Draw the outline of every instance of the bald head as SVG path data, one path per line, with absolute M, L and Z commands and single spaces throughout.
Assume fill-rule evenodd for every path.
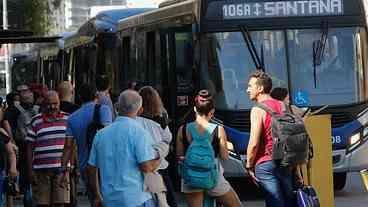
M 46 101 L 47 109 L 47 113 L 51 115 L 54 115 L 59 113 L 60 109 L 60 103 L 59 96 L 57 92 L 53 90 L 51 90 L 47 92 Z
M 140 95 L 136 91 L 132 90 L 125 90 L 120 94 L 118 102 L 118 111 L 120 115 L 127 116 L 137 116 L 137 114 L 139 110 L 142 106 L 142 99 Z
M 73 87 L 70 81 L 64 81 L 59 84 L 57 89 L 59 94 L 60 100 L 67 101 L 71 102 L 73 95 Z

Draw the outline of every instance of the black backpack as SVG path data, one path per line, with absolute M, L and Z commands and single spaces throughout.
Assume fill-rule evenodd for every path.
M 263 104 L 257 102 L 255 106 L 260 108 L 264 110 L 271 115 L 271 132 L 273 140 L 272 152 L 265 152 L 272 155 L 272 158 L 275 163 L 280 166 L 291 166 L 306 163 L 310 158 L 310 152 L 311 142 L 308 134 L 305 127 L 304 122 L 302 118 L 297 116 L 290 112 L 289 108 L 285 104 L 283 114 L 279 114 L 275 112 L 269 107 Z
M 100 118 L 100 110 L 101 106 L 100 104 L 96 104 L 94 108 L 93 118 L 91 122 L 89 124 L 87 128 L 86 138 L 87 142 L 88 152 L 90 152 L 92 147 L 93 141 L 96 134 L 100 129 L 104 128 L 104 125 L 101 123 Z

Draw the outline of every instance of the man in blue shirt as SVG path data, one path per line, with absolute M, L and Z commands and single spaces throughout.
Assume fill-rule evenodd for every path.
M 100 75 L 96 77 L 96 78 L 97 98 L 99 103 L 102 105 L 106 105 L 110 108 L 112 115 L 114 121 L 115 118 L 115 112 L 111 98 L 109 93 L 110 87 L 109 79 L 107 75 Z
M 96 199 L 94 204 L 98 205 L 102 203 L 104 207 L 126 206 L 133 207 L 155 207 L 150 193 L 144 191 L 144 181 L 142 172 L 152 172 L 157 169 L 160 163 L 159 158 L 153 147 L 153 140 L 150 136 L 135 119 L 139 110 L 142 106 L 142 98 L 136 91 L 130 90 L 126 90 L 120 94 L 118 106 L 119 115 L 114 122 L 114 123 L 98 132 L 94 139 L 93 144 L 88 163 L 87 174 Z M 101 192 L 96 178 L 99 170 L 100 176 Z
M 80 169 L 83 181 L 86 183 L 85 170 L 88 161 L 89 151 L 86 137 L 88 125 L 92 122 L 93 118 L 94 111 L 96 104 L 96 88 L 92 86 L 87 84 L 83 84 L 80 89 L 78 94 L 82 102 L 82 107 L 70 115 L 68 120 L 66 132 L 66 138 L 63 155 L 62 170 L 67 170 L 66 166 L 69 161 L 71 157 L 72 149 L 73 142 L 75 141 L 77 145 L 77 150 Z M 111 111 L 107 105 L 101 105 L 99 113 L 100 117 L 100 123 L 105 126 L 109 125 L 112 121 L 112 116 Z M 89 195 L 90 200 L 95 199 L 90 196 Z M 59 182 L 62 183 L 62 181 Z

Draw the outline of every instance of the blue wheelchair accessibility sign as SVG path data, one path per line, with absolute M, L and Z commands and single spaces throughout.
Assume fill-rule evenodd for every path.
M 305 106 L 309 104 L 309 96 L 308 92 L 304 91 L 296 91 L 298 92 L 294 93 L 294 97 L 293 98 L 295 105 L 300 106 Z

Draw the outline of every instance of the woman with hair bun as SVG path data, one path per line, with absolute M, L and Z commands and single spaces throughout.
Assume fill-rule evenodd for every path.
M 213 188 L 209 189 L 194 188 L 186 183 L 182 179 L 182 190 L 188 202 L 189 207 L 201 207 L 203 206 L 205 194 L 212 197 L 216 198 L 218 202 L 228 207 L 236 207 L 241 206 L 240 200 L 228 181 L 226 181 L 223 175 L 223 169 L 219 160 L 227 160 L 229 156 L 227 145 L 227 139 L 225 131 L 223 127 L 209 122 L 214 115 L 215 109 L 215 103 L 210 93 L 206 90 L 201 90 L 195 98 L 195 104 L 194 109 L 196 116 L 195 121 L 187 124 L 180 127 L 177 134 L 176 147 L 177 158 L 178 162 L 185 162 L 185 156 L 188 148 L 191 144 L 192 140 L 205 139 L 209 139 L 214 152 L 215 152 L 215 162 L 217 162 L 218 176 L 217 183 Z M 215 130 L 219 130 L 216 133 Z

